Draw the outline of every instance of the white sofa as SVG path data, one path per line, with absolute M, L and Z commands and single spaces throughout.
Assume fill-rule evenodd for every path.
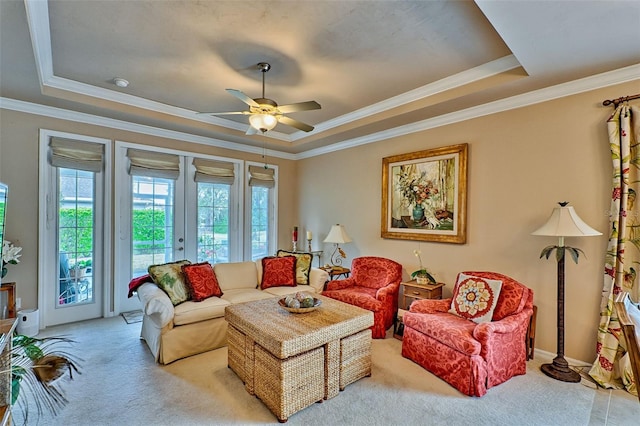
M 223 293 L 222 297 L 211 297 L 200 302 L 186 301 L 174 307 L 167 294 L 153 283 L 149 282 L 138 287 L 137 294 L 143 306 L 143 316 L 141 338 L 145 340 L 157 362 L 167 364 L 178 359 L 226 346 L 227 323 L 224 317 L 225 307 L 232 304 L 286 295 L 300 291 L 318 294 L 322 292 L 325 282 L 330 279 L 327 272 L 317 268 L 311 268 L 309 276 L 310 285 L 303 285 L 279 287 L 273 287 L 261 290 L 259 285 L 262 277 L 262 264 L 259 260 L 255 262 L 220 263 L 213 266 L 216 277 Z

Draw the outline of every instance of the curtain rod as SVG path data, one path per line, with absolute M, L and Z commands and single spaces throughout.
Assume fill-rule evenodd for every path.
M 615 108 L 616 107 L 621 103 L 627 101 L 635 99 L 640 99 L 640 94 L 635 94 L 637 95 L 633 95 L 622 97 L 620 97 L 616 99 L 603 101 L 602 105 L 607 106 L 613 104 Z

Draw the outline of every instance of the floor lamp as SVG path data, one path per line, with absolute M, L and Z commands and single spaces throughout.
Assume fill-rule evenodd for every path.
M 545 247 L 540 256 L 548 259 L 553 251 L 556 251 L 557 269 L 557 355 L 552 362 L 541 366 L 541 370 L 548 376 L 560 381 L 576 383 L 580 381 L 579 373 L 571 369 L 564 357 L 564 277 L 565 255 L 568 252 L 576 263 L 582 250 L 564 245 L 564 237 L 578 237 L 602 235 L 601 233 L 593 229 L 580 219 L 573 207 L 567 206 L 568 202 L 561 202 L 554 210 L 546 223 L 531 234 L 541 236 L 554 236 L 559 238 L 558 245 Z

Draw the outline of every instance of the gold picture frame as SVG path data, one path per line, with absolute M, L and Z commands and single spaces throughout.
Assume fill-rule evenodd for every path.
M 440 242 L 462 244 L 466 243 L 467 166 L 468 144 L 460 144 L 382 158 L 382 193 L 381 238 Z

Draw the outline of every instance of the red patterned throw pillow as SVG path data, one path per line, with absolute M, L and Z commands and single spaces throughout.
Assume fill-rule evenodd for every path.
M 213 296 L 218 297 L 222 296 L 223 292 L 221 290 L 215 274 L 211 265 L 207 262 L 188 265 L 183 265 L 182 270 L 185 276 L 186 282 L 191 294 L 192 300 L 198 302 Z
M 502 285 L 502 281 L 483 278 L 460 274 L 453 293 L 451 307 L 449 312 L 477 323 L 488 322 L 492 320 L 493 313 L 496 306 Z
M 297 286 L 296 279 L 296 257 L 292 256 L 287 256 L 283 257 L 266 257 L 262 259 L 262 264 L 263 272 L 262 276 L 261 289 L 265 289 L 270 287 L 283 286 Z

